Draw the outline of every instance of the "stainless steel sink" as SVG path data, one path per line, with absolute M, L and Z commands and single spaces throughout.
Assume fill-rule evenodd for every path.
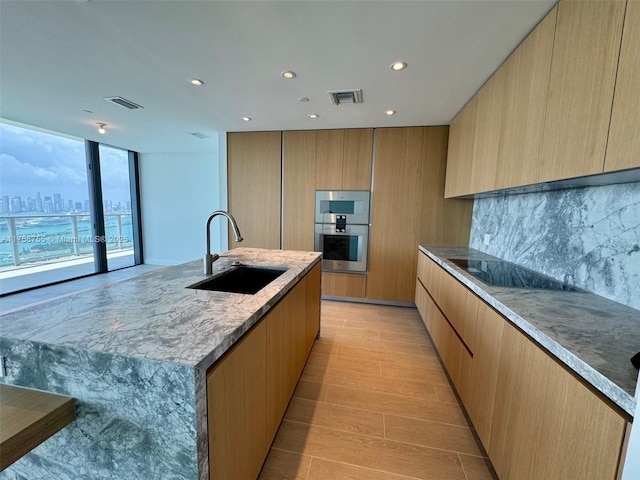
M 191 285 L 186 288 L 246 294 L 255 294 L 274 280 L 284 273 L 287 269 L 283 267 L 265 267 L 241 265 L 243 266 L 234 267 L 215 276 Z

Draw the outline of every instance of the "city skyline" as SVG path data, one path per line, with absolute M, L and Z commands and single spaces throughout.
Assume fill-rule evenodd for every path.
M 65 201 L 55 213 L 66 212 L 68 208 L 68 200 L 72 200 L 74 208 L 77 202 L 85 203 L 89 197 L 84 140 L 47 133 L 0 122 L 0 199 L 1 203 L 0 213 L 6 214 L 4 198 L 8 198 L 10 210 L 11 200 L 19 197 L 25 204 L 25 210 L 29 211 L 28 199 L 36 200 L 39 192 L 43 203 L 45 197 L 50 197 L 53 204 L 55 195 L 60 195 Z M 130 201 L 128 159 L 127 151 L 101 144 L 99 149 L 101 170 L 103 198 L 115 205 L 119 204 L 125 206 Z M 44 213 L 44 205 L 40 213 Z
M 80 200 L 66 198 L 61 194 L 56 192 L 50 195 L 42 195 L 37 191 L 35 197 L 31 195 L 18 195 L 14 196 L 0 195 L 0 215 L 6 215 L 26 213 L 45 213 L 49 214 L 62 213 L 89 212 L 89 201 L 87 198 Z M 120 212 L 129 212 L 131 209 L 131 204 L 128 199 L 124 204 L 120 201 L 114 201 L 109 199 L 103 200 L 103 208 L 105 213 Z M 19 201 L 20 208 L 16 207 Z

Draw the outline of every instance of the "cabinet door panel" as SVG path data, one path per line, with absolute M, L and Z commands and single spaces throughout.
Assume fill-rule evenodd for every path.
M 343 180 L 342 189 L 347 190 L 371 190 L 371 184 L 372 157 L 373 141 L 373 129 L 348 129 L 344 131 L 344 147 Z
M 208 397 L 210 478 L 214 480 L 233 480 L 241 478 L 256 478 L 261 468 L 269 447 L 267 440 L 266 415 L 266 324 L 261 321 L 208 375 L 207 380 Z
M 321 294 L 321 267 L 318 263 L 307 276 L 306 322 L 305 335 L 306 355 L 308 355 L 319 332 L 320 328 L 320 320 L 321 304 L 320 300 Z
M 583 1 L 565 0 L 559 3 L 551 71 L 539 177 L 540 182 L 600 173 L 603 171 L 605 149 L 610 119 L 625 7 L 625 2 L 617 0 L 605 1 Z
M 321 190 L 341 190 L 343 183 L 344 138 L 344 130 L 317 130 L 317 137 L 316 164 L 316 189 Z
M 488 452 L 500 479 L 534 480 L 542 478 L 583 479 L 601 480 L 615 478 L 625 427 L 625 420 L 597 396 L 515 328 L 507 324 L 504 328 L 492 429 Z
M 307 357 L 306 342 L 306 320 L 305 322 L 307 293 L 306 288 L 306 277 L 295 286 L 289 293 L 286 298 L 286 313 L 290 318 L 289 320 L 291 328 L 291 361 L 289 398 L 294 390 L 305 363 Z
M 490 191 L 495 189 L 498 159 L 498 152 L 501 132 L 503 112 L 503 103 L 506 73 L 504 68 L 499 68 L 494 74 L 477 93 L 476 118 L 473 145 L 473 158 L 471 172 L 471 184 L 470 189 L 473 193 Z
M 504 63 L 501 68 L 504 72 L 504 82 L 501 131 L 499 142 L 495 189 L 499 189 L 537 183 L 542 143 L 554 38 L 557 12 L 557 6 L 551 11 Z
M 229 229 L 229 249 L 237 246 L 276 249 L 280 249 L 281 161 L 281 132 L 243 132 L 241 133 L 228 133 L 227 138 L 228 162 L 228 188 L 229 210 L 237 221 L 244 238 L 242 245 L 236 243 L 231 229 Z
M 638 86 L 640 82 L 640 2 L 634 0 L 628 2 L 626 11 L 619 65 L 614 96 L 614 101 L 604 171 L 610 171 L 640 167 L 640 90 Z
M 471 173 L 473 162 L 474 141 L 476 124 L 476 118 L 477 96 L 474 96 L 456 116 L 451 122 L 449 134 L 445 190 L 445 198 L 449 198 L 468 194 L 472 193 L 471 186 Z
M 328 272 L 322 272 L 322 294 L 328 296 L 335 296 L 357 298 L 364 298 L 366 295 L 367 276 L 359 274 L 348 274 Z
M 267 395 L 267 438 L 270 445 L 276 433 L 289 401 L 291 381 L 291 320 L 284 303 L 280 302 L 269 312 L 266 320 L 267 328 L 267 357 L 266 361 Z
M 420 177 L 422 168 L 423 128 L 385 128 L 376 130 L 375 147 L 376 157 L 371 219 L 369 269 L 367 291 L 367 298 L 409 302 L 413 302 L 415 295 L 416 262 L 415 252 L 417 248 L 416 232 L 418 223 L 418 213 L 422 209 L 416 204 L 420 196 Z
M 285 131 L 283 135 L 283 249 L 309 251 L 314 251 L 314 223 L 316 176 L 316 131 Z

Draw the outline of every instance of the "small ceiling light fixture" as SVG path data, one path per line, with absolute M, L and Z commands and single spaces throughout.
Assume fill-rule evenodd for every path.
M 385 113 L 386 115 L 391 116 L 395 114 L 396 112 L 395 110 L 389 109 L 390 110 L 386 110 Z
M 193 78 L 189 80 L 192 85 L 199 86 L 203 86 L 204 84 L 205 83 L 201 80 L 196 78 Z
M 393 63 L 392 63 L 390 67 L 393 71 L 399 71 L 403 70 L 407 68 L 407 63 L 402 61 L 397 61 Z
M 309 98 L 305 97 L 301 97 L 300 99 L 299 97 L 299 101 L 303 103 L 305 103 L 309 102 Z
M 296 77 L 296 73 L 292 71 L 283 71 L 281 74 L 282 77 L 286 79 L 292 79 Z
M 106 129 L 104 128 L 108 125 L 106 123 L 102 123 L 98 122 L 97 124 L 98 126 L 98 130 L 97 130 L 99 134 L 103 135 L 106 133 Z
M 315 113 L 311 113 L 313 114 L 309 114 L 308 117 L 311 119 L 315 119 L 319 118 L 319 115 Z
M 247 122 L 251 121 L 251 117 L 245 116 L 244 115 L 241 119 L 243 120 L 241 121 Z

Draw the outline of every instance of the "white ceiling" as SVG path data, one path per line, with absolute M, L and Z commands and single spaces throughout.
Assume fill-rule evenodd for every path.
M 166 1 L 158 0 L 24 1 L 0 0 L 0 118 L 144 152 L 206 152 L 216 147 L 215 139 L 197 139 L 188 132 L 199 132 L 215 138 L 217 132 L 251 130 L 279 130 L 448 124 L 453 116 L 549 10 L 557 0 L 287 1 Z M 362 88 L 364 104 L 332 106 L 327 90 Z M 103 100 L 108 96 L 121 96 L 145 107 L 133 112 Z M 392 72 L 388 66 L 396 59 L 409 63 L 406 71 Z M 279 74 L 288 68 L 298 74 L 294 80 L 284 80 Z M 96 131 L 96 122 L 107 122 L 107 134 L 101 137 Z M 205 81 L 204 87 L 194 87 L 187 81 L 194 76 Z M 388 108 L 398 112 L 392 117 L 384 115 Z M 320 114 L 317 120 L 308 119 L 308 113 Z M 298 102 L 299 97 L 309 97 L 309 103 Z M 245 114 L 252 118 L 251 122 L 240 121 Z

